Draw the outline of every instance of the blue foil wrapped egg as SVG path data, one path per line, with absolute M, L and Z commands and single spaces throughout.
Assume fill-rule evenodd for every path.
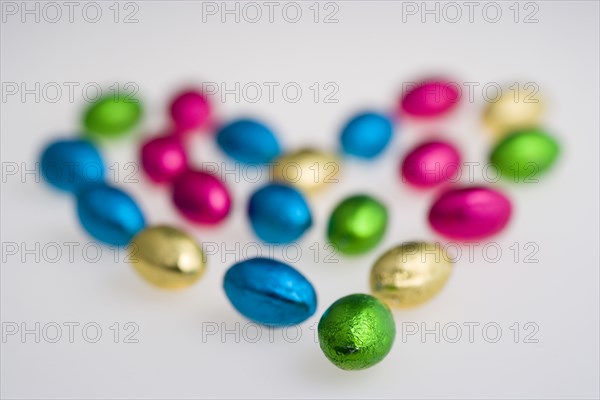
M 128 195 L 119 189 L 105 185 L 96 185 L 80 191 L 77 196 L 77 212 L 81 224 L 88 233 L 96 239 L 107 244 L 119 246 L 127 245 L 136 233 L 145 227 L 145 221 L 142 212 L 134 200 Z
M 249 200 L 248 214 L 251 225 L 257 236 L 262 240 L 269 243 L 280 244 L 292 242 L 301 237 L 307 229 L 311 228 L 312 222 L 311 212 L 308 205 L 302 194 L 297 190 L 289 186 L 281 184 L 269 184 L 254 192 Z
M 382 153 L 389 143 L 392 137 L 393 131 L 393 125 L 391 119 L 387 116 L 382 114 L 371 112 L 366 112 L 354 116 L 345 126 L 342 131 L 340 139 L 342 150 L 347 154 L 363 158 L 370 159 L 375 157 Z
M 105 168 L 102 158 L 96 147 L 89 140 L 76 139 L 72 140 L 60 140 L 50 143 L 42 152 L 40 165 L 42 175 L 47 182 L 59 189 L 71 192 L 77 192 L 83 188 L 88 187 L 103 182 L 104 178 Z
M 229 124 L 223 127 L 217 132 L 216 139 L 217 143 L 226 154 L 237 161 L 250 164 L 261 164 L 270 162 L 276 158 L 280 153 L 280 146 L 272 130 L 262 123 L 248 119 L 240 119 Z
M 250 320 L 266 325 L 277 326 L 283 326 L 300 323 L 304 321 L 314 314 L 317 304 L 316 293 L 312 285 L 302 274 L 292 267 L 282 262 L 266 258 L 252 258 L 233 265 L 227 272 L 224 279 L 224 289 L 232 305 L 242 314 Z

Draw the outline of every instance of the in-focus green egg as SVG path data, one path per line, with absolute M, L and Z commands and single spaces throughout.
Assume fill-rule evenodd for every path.
M 366 195 L 355 195 L 344 200 L 335 208 L 330 218 L 328 228 L 328 239 L 341 253 L 352 255 L 363 253 L 372 249 L 379 243 L 385 232 L 387 226 L 388 214 L 385 206 L 375 199 Z
M 375 297 L 364 294 L 354 294 L 342 298 L 333 303 L 325 312 L 318 323 L 318 334 L 320 346 L 326 357 L 334 364 L 343 370 L 356 370 L 368 368 L 381 361 L 390 351 L 394 341 L 396 330 L 392 314 L 387 306 Z
M 84 127 L 87 134 L 93 137 L 113 138 L 124 134 L 130 131 L 136 126 L 140 119 L 142 114 L 142 108 L 138 99 L 130 95 L 116 95 L 112 94 L 104 97 L 90 105 L 84 115 Z
M 533 182 L 537 177 L 550 168 L 556 159 L 559 153 L 559 145 L 556 140 L 540 129 L 533 128 L 519 131 L 512 134 L 503 139 L 493 150 L 490 156 L 490 161 L 498 170 L 504 179 L 516 182 Z

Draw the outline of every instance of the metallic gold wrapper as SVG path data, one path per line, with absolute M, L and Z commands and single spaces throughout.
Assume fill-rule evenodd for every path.
M 544 108 L 544 105 L 536 90 L 534 91 L 532 87 L 522 85 L 517 88 L 510 87 L 503 89 L 503 93 L 497 101 L 489 103 L 484 112 L 483 120 L 485 125 L 490 128 L 495 137 L 500 138 L 517 130 L 535 127 L 539 125 Z
M 290 184 L 303 191 L 310 193 L 323 189 L 333 183 L 337 183 L 340 166 L 339 160 L 333 155 L 312 149 L 303 149 L 298 151 L 286 154 L 277 159 L 273 167 L 273 179 L 276 181 Z
M 389 250 L 376 261 L 371 271 L 370 278 L 371 292 L 391 307 L 402 308 L 416 306 L 422 304 L 435 296 L 444 286 L 449 277 L 452 270 L 452 260 L 439 244 L 423 242 L 408 242 Z
M 205 259 L 201 248 L 189 235 L 173 227 L 161 225 L 147 228 L 138 233 L 132 240 L 129 248 L 130 262 L 137 272 L 146 280 L 156 286 L 166 289 L 178 289 L 187 287 L 193 284 L 203 275 L 205 268 Z

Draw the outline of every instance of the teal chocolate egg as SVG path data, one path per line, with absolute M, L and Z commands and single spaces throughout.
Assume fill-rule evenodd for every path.
M 365 112 L 355 116 L 349 120 L 343 129 L 340 138 L 342 150 L 347 154 L 366 159 L 373 159 L 383 152 L 391 140 L 393 132 L 393 125 L 391 119 L 387 116 L 382 114 L 371 112 Z
M 80 222 L 84 229 L 94 238 L 109 245 L 122 246 L 127 245 L 130 241 L 146 224 L 141 210 L 131 197 L 119 189 L 102 184 L 80 191 L 77 196 L 77 211 Z
M 276 260 L 265 258 L 254 258 L 237 263 L 228 270 L 224 279 L 224 289 L 233 306 L 242 314 L 251 320 L 262 324 L 274 326 L 283 326 L 300 323 L 313 315 L 316 309 L 317 299 L 315 291 L 311 283 L 298 271 L 285 263 Z
M 269 243 L 278 244 L 290 243 L 300 238 L 312 225 L 312 218 L 310 209 L 303 195 L 293 187 L 281 184 L 270 184 L 261 188 L 251 195 L 248 207 L 248 216 L 252 227 L 257 236 L 262 240 Z
M 104 163 L 100 154 L 96 147 L 90 141 L 79 139 L 72 139 L 70 140 L 58 140 L 51 143 L 44 149 L 41 158 L 41 169 L 42 175 L 47 182 L 59 189 L 75 193 L 84 188 L 103 182 L 104 178 L 105 168 Z
M 220 148 L 229 156 L 235 160 L 243 163 L 252 164 L 261 164 L 273 161 L 280 153 L 280 147 L 275 135 L 271 129 L 265 125 L 257 121 L 248 119 L 240 119 L 226 125 L 219 130 L 216 135 L 216 141 Z

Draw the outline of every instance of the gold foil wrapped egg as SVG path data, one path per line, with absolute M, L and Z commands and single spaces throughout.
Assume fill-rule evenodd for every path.
M 278 158 L 273 165 L 273 180 L 280 182 L 287 183 L 303 191 L 310 193 L 321 189 L 333 183 L 337 183 L 340 166 L 339 160 L 335 156 L 331 154 L 312 149 L 303 149 L 298 151 L 286 154 Z
M 192 237 L 178 229 L 168 226 L 160 225 L 146 228 L 138 233 L 132 240 L 129 246 L 130 262 L 136 271 L 146 280 L 156 286 L 166 289 L 178 289 L 187 287 L 193 284 L 203 275 L 205 268 L 205 258 L 202 250 Z
M 502 137 L 517 130 L 535 127 L 539 125 L 544 108 L 543 103 L 537 91 L 537 87 L 532 84 L 517 84 L 518 87 L 513 86 L 504 88 L 500 97 L 497 101 L 489 103 L 485 109 L 483 119 L 486 126 L 491 129 L 493 134 L 497 137 Z
M 375 263 L 371 271 L 370 284 L 372 293 L 391 307 L 402 308 L 410 307 L 419 305 L 434 297 L 443 287 L 448 279 L 452 270 L 452 261 L 445 250 L 439 244 L 423 242 L 408 242 L 391 249 L 381 256 Z

